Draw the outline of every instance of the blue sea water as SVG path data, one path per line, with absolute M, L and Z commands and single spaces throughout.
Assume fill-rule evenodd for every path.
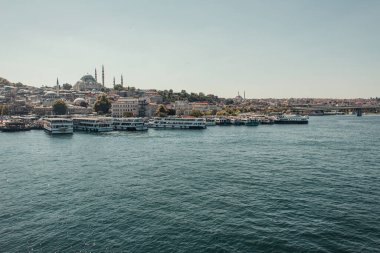
M 380 252 L 380 116 L 353 117 L 349 116 L 312 117 L 308 125 L 264 125 L 256 127 L 210 127 L 204 130 L 150 130 L 146 132 L 115 132 L 99 134 L 77 133 L 71 136 L 51 136 L 42 131 L 11 133 L 0 133 L 0 252 Z

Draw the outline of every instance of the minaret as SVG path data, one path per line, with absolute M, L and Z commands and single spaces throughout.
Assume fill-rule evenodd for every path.
M 245 99 L 245 90 L 244 92 L 244 101 Z
M 123 88 L 123 75 L 121 75 L 121 85 Z
M 105 86 L 104 81 L 104 65 L 102 65 L 102 82 L 103 88 Z
M 57 96 L 59 96 L 59 81 L 57 76 L 56 88 L 57 90 Z
M 95 79 L 97 83 L 97 71 L 95 67 Z
M 115 77 L 113 77 L 113 85 L 115 88 Z

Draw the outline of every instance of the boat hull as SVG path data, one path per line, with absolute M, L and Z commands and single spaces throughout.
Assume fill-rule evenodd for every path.
M 114 130 L 119 131 L 147 131 L 148 129 L 149 128 L 145 126 L 143 127 L 134 127 L 130 126 L 132 127 L 115 127 Z
M 294 121 L 296 120 L 282 121 L 281 120 L 273 122 L 276 124 L 308 124 L 308 121 Z
M 169 129 L 167 130 L 172 129 L 206 129 L 206 126 L 205 125 L 201 126 L 186 126 L 170 125 L 153 125 L 149 127 L 152 127 L 150 128 L 159 129 Z
M 73 128 L 71 127 L 64 127 L 62 128 L 58 128 L 54 129 L 48 128 L 44 128 L 45 131 L 51 134 L 73 134 Z
M 77 131 L 94 132 L 108 132 L 113 131 L 113 129 L 110 125 L 110 127 L 84 127 L 79 126 L 75 127 L 76 132 Z

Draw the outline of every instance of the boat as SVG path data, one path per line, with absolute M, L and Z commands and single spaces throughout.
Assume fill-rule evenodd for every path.
M 230 119 L 225 117 L 218 117 L 220 118 L 215 118 L 216 125 L 225 126 L 227 125 L 231 125 L 232 124 Z
M 114 119 L 113 120 L 113 128 L 114 130 L 129 131 L 145 131 L 149 129 L 145 123 L 143 118 L 116 118 Z
M 231 118 L 230 120 L 232 125 L 241 126 L 239 125 L 244 125 L 245 123 L 243 119 L 241 118 Z
M 206 127 L 206 120 L 203 118 L 184 118 L 170 117 L 167 117 L 163 118 L 154 118 L 149 121 L 148 126 L 152 128 L 161 129 L 205 129 Z
M 308 116 L 294 115 L 281 115 L 277 117 L 274 122 L 276 124 L 308 124 Z
M 256 118 L 262 126 L 263 125 L 273 125 L 274 123 L 274 118 L 272 116 L 262 115 L 255 115 L 254 118 Z
M 44 118 L 44 122 L 43 126 L 44 130 L 52 134 L 73 134 L 73 120 L 68 118 L 46 118 L 45 120 Z
M 12 132 L 27 131 L 31 130 L 31 127 L 29 125 L 25 124 L 25 122 L 17 120 L 12 120 L 4 123 L 3 124 L 0 128 L 1 131 L 4 132 Z
M 99 132 L 108 132 L 113 131 L 112 119 L 106 118 L 89 117 L 85 117 L 83 118 L 73 118 L 73 123 L 75 132 L 76 131 Z
M 216 124 L 215 118 L 206 118 L 206 126 L 215 126 Z
M 248 118 L 243 118 L 242 121 L 245 126 L 257 126 L 261 123 L 260 122 L 259 120 L 255 118 L 250 117 Z

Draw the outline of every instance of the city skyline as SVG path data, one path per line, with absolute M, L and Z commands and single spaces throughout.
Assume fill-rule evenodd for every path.
M 94 1 L 12 1 L 2 0 L 0 6 L 3 11 L 0 22 L 4 24 L 0 29 L 2 36 L 0 76 L 9 80 L 35 86 L 54 85 L 58 76 L 60 82 L 74 85 L 86 72 L 94 76 L 94 69 L 98 69 L 98 83 L 100 78 L 101 65 L 105 65 L 105 84 L 111 87 L 115 76 L 118 84 L 123 74 L 124 86 L 133 86 L 143 89 L 153 88 L 161 90 L 170 89 L 181 91 L 212 93 L 222 97 L 233 97 L 246 91 L 247 98 L 271 97 L 275 98 L 298 97 L 342 98 L 375 97 L 380 95 L 380 53 L 377 47 L 380 42 L 380 36 L 377 32 L 380 27 L 380 1 L 320 1 L 316 2 L 286 1 L 240 1 L 236 2 L 224 1 L 114 1 L 110 2 Z

